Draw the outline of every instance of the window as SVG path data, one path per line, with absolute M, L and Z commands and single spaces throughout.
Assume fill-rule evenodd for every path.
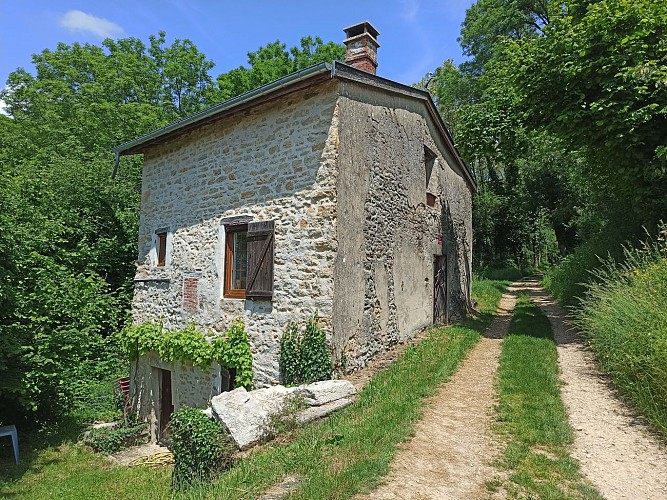
M 225 296 L 236 298 L 244 298 L 246 294 L 247 268 L 247 225 L 241 225 L 237 226 L 229 226 L 226 230 L 225 284 Z
M 162 231 L 160 232 L 156 232 L 156 251 L 157 257 L 156 259 L 158 267 L 165 267 L 166 263 L 167 243 L 167 231 Z
M 245 224 L 226 225 L 224 296 L 230 298 L 271 298 L 273 293 L 274 229 L 274 221 L 264 221 Z

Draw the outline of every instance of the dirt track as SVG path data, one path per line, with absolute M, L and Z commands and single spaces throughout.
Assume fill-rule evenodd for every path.
M 493 386 L 502 340 L 508 329 L 517 294 L 520 290 L 529 294 L 549 318 L 557 344 L 563 396 L 575 437 L 572 454 L 581 464 L 583 473 L 607 499 L 667 499 L 667 447 L 652 435 L 646 426 L 618 398 L 606 379 L 597 372 L 591 354 L 585 349 L 579 336 L 566 326 L 564 312 L 545 292 L 536 280 L 526 280 L 512 285 L 501 301 L 499 313 L 485 336 L 471 351 L 456 374 L 427 402 L 422 419 L 416 426 L 414 438 L 401 445 L 383 484 L 370 494 L 359 498 L 378 499 L 472 499 L 490 497 L 484 482 L 498 473 L 490 466 L 498 450 L 489 432 L 495 395 Z

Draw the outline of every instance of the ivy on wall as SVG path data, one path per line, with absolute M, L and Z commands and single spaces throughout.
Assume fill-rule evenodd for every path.
M 132 325 L 125 328 L 115 336 L 118 342 L 131 361 L 152 351 L 157 352 L 161 359 L 167 362 L 190 362 L 195 366 L 206 369 L 213 363 L 218 363 L 223 366 L 236 369 L 236 385 L 250 389 L 252 385 L 252 355 L 248 338 L 243 321 L 239 319 L 233 321 L 224 334 L 214 338 L 208 337 L 192 323 L 179 330 L 164 330 L 162 323 L 154 322 L 147 322 L 140 325 Z

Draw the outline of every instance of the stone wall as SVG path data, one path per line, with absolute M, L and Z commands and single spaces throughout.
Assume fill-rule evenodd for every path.
M 334 345 L 336 356 L 350 370 L 364 366 L 374 356 L 400 341 L 410 337 L 433 321 L 433 288 L 435 255 L 447 255 L 450 277 L 448 281 L 449 317 L 454 318 L 464 315 L 470 303 L 471 251 L 471 192 L 434 126 L 423 105 L 415 100 L 355 83 L 345 81 L 341 84 L 340 113 L 340 150 L 337 189 L 339 222 L 338 227 L 338 247 L 334 275 Z M 427 187 L 424 147 L 437 155 Z M 426 191 L 436 194 L 435 206 L 427 206 Z
M 337 84 L 329 81 L 311 88 L 224 118 L 147 151 L 144 160 L 139 242 L 139 256 L 133 305 L 134 323 L 159 320 L 168 328 L 180 328 L 192 320 L 201 328 L 221 335 L 236 316 L 244 319 L 253 351 L 254 382 L 258 386 L 268 385 L 278 380 L 279 339 L 287 322 L 293 319 L 302 323 L 317 309 L 324 324 L 330 326 L 332 313 L 333 265 L 336 249 L 336 198 L 335 193 L 338 129 Z M 272 300 L 248 300 L 223 298 L 225 232 L 223 223 L 227 217 L 246 215 L 252 220 L 275 220 L 274 296 Z M 156 267 L 155 231 L 168 229 L 166 267 Z

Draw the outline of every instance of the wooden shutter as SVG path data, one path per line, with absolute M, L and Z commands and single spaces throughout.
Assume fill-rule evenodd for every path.
M 275 221 L 264 221 L 260 222 L 249 222 L 247 235 L 248 267 L 248 275 L 246 289 L 246 297 L 272 297 L 273 293 L 274 257 L 274 233 Z

